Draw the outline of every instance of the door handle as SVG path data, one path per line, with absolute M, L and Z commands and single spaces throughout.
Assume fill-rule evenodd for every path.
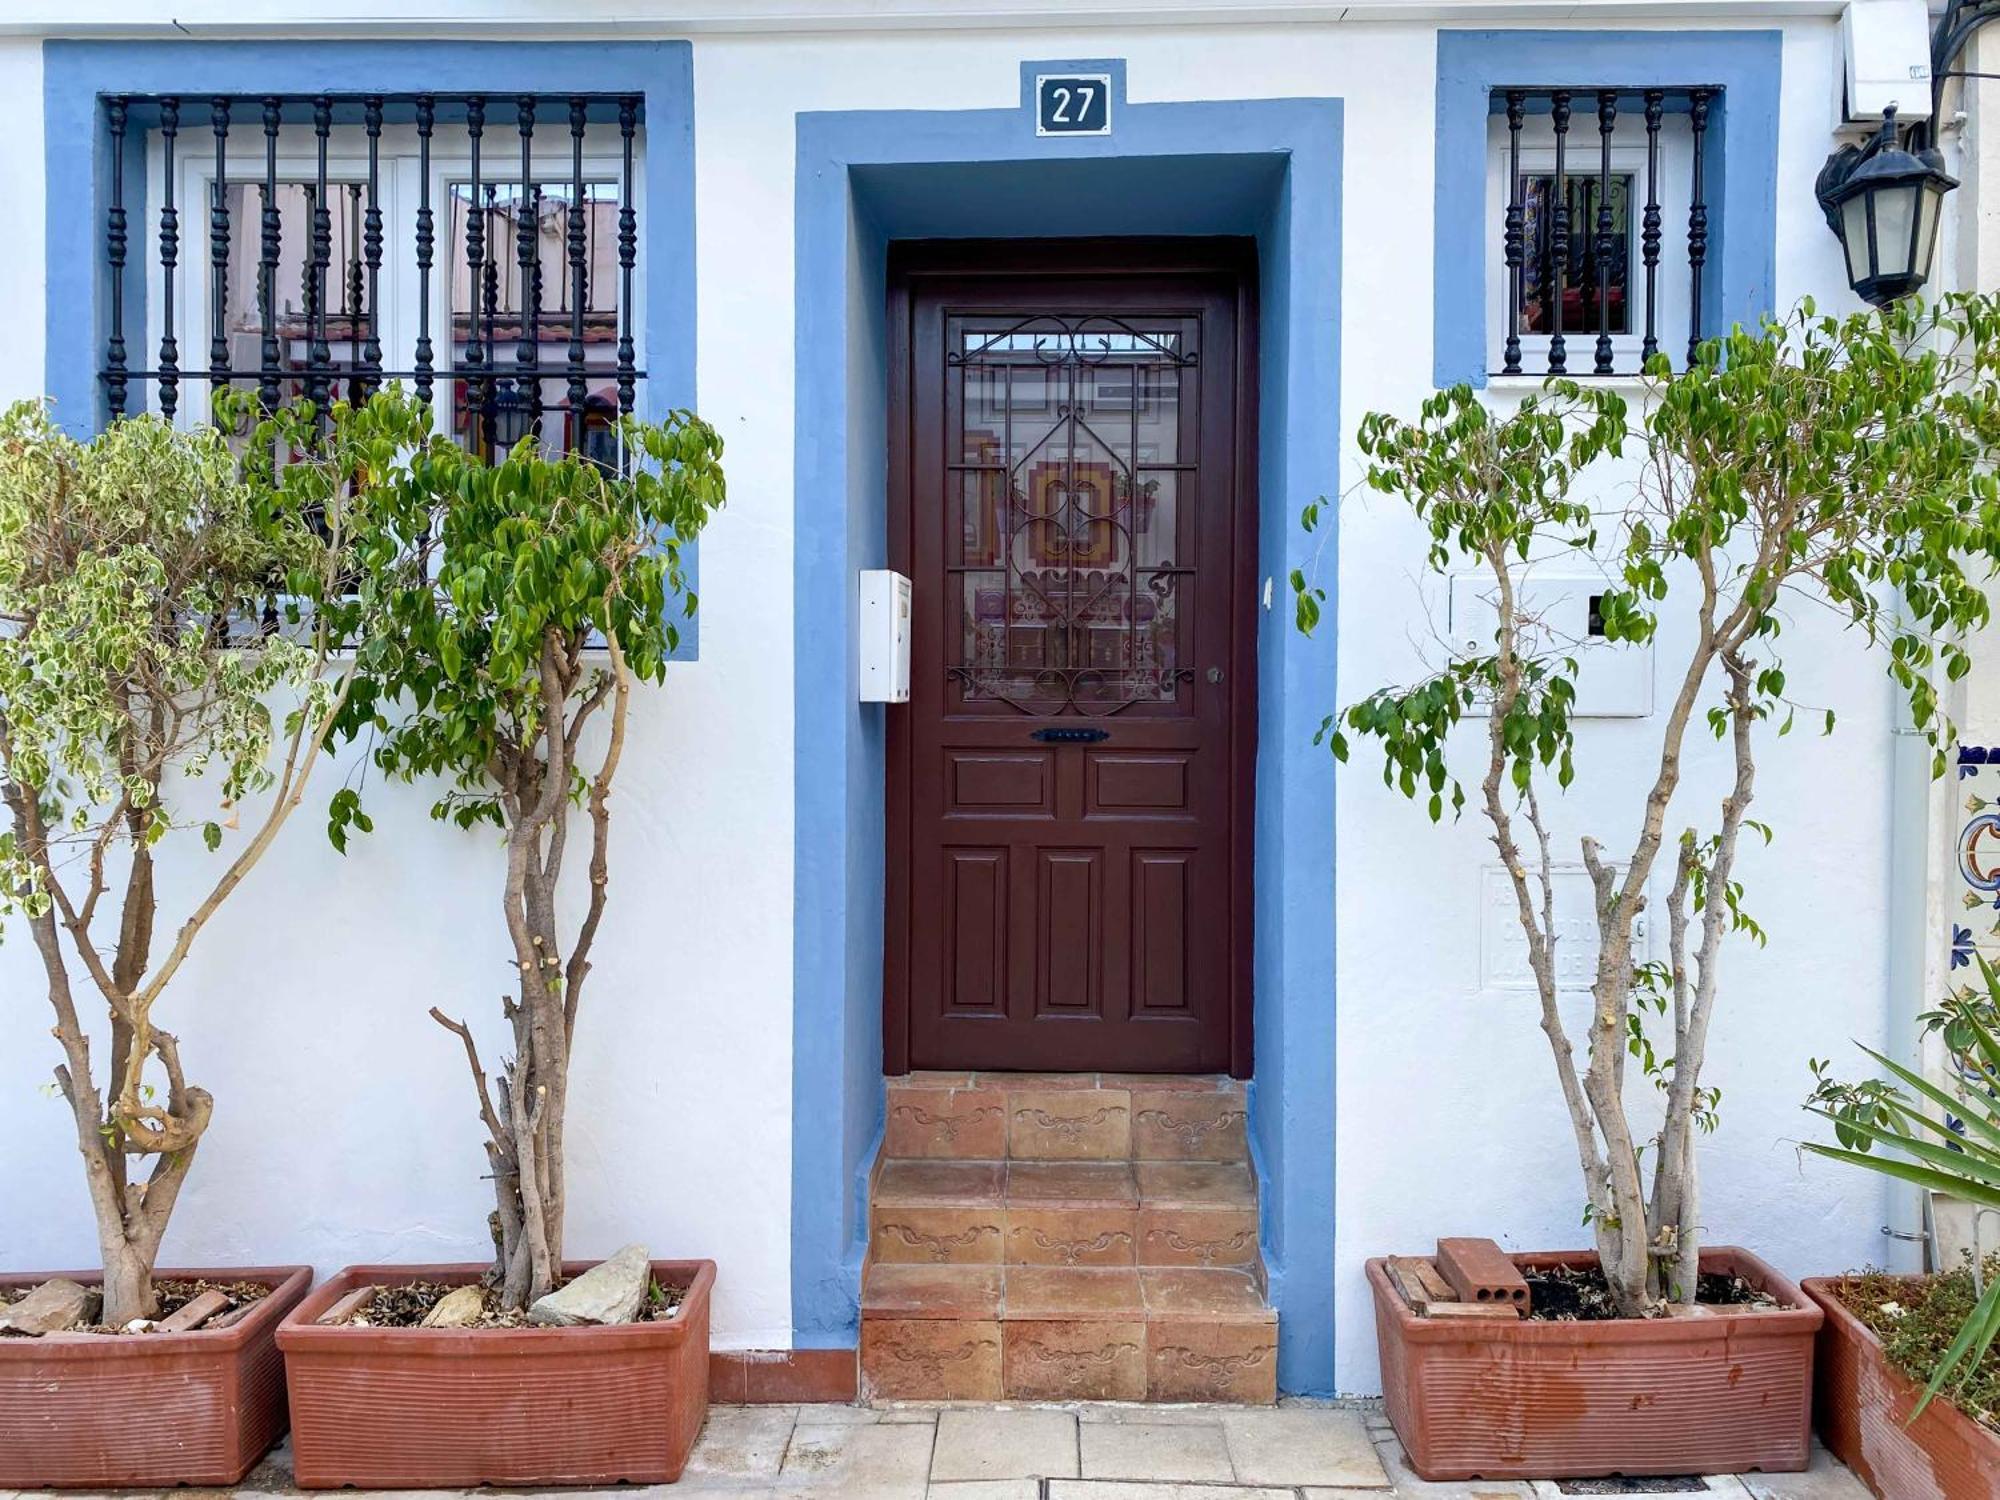
M 1049 727 L 1031 731 L 1031 739 L 1046 743 L 1097 743 L 1109 739 L 1109 731 L 1099 728 L 1075 727 Z

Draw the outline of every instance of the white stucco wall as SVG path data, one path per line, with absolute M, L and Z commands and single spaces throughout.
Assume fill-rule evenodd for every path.
M 702 654 L 642 702 L 621 783 L 613 894 L 577 1055 L 571 1158 L 574 1249 L 587 1255 L 628 1239 L 720 1260 L 717 1344 L 760 1348 L 788 1343 L 791 1130 L 791 1016 L 792 183 L 795 109 L 1011 107 L 1023 58 L 1125 57 L 1132 101 L 1327 94 L 1346 98 L 1343 419 L 1347 434 L 1370 407 L 1410 412 L 1430 389 L 1434 24 L 1414 21 L 1274 27 L 699 36 L 695 44 L 700 402 L 729 444 L 730 505 L 702 544 Z M 423 793 L 369 782 L 380 831 L 341 861 L 306 816 L 214 927 L 162 1015 L 221 1104 L 166 1250 L 177 1261 L 436 1259 L 478 1255 L 488 1203 L 460 1053 L 423 1014 L 432 1002 L 472 1018 L 493 1050 L 502 969 L 494 860 L 479 839 L 430 825 Z M 1339 783 L 1337 929 L 1339 1127 L 1337 1142 L 1338 1386 L 1360 1392 L 1378 1386 L 1360 1261 L 1452 1233 L 1491 1234 L 1519 1248 L 1576 1244 L 1581 1196 L 1544 1045 L 1527 996 L 1481 993 L 1478 894 L 1489 847 L 1477 822 L 1436 829 L 1381 786 L 1364 748 Z M 1794 735 L 1766 757 L 1757 812 L 1779 830 L 1776 846 L 1746 852 L 1744 874 L 1771 947 L 1734 951 L 1709 1074 L 1724 1090 L 1724 1128 L 1709 1146 L 1706 1221 L 1714 1239 L 1746 1242 L 1796 1273 L 1880 1260 L 1885 1194 L 1874 1179 L 1797 1161 L 1806 1060 L 1888 1036 L 1888 984 L 1892 708 L 1885 678 L 1808 615 L 1786 634 L 1794 690 L 1840 712 L 1836 740 Z M 37 1092 L 55 1056 L 28 944 L 10 940 L 0 960 L 0 1265 L 87 1264 L 94 1244 L 64 1107 Z M 1359 496 L 1342 504 L 1337 616 L 1343 697 L 1409 674 L 1424 627 L 1419 530 L 1387 501 Z M 1845 304 L 1836 248 L 1810 198 L 1838 91 L 1838 34 L 1828 19 L 1761 20 L 1787 32 L 1778 237 L 1779 294 Z M 31 395 L 42 343 L 38 44 L 0 40 L 0 187 L 18 217 L 0 268 L 0 313 L 15 336 L 0 395 Z M 1569 848 L 1582 829 L 1624 839 L 1658 721 L 1587 724 L 1580 737 L 1581 781 L 1556 816 Z M 1690 770 L 1688 797 L 1718 797 L 1717 761 L 1703 746 Z

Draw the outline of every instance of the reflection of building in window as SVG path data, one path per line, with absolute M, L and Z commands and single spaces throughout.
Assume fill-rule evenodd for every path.
M 551 445 L 615 456 L 618 191 L 613 181 L 585 181 L 582 202 L 582 288 L 575 287 L 568 260 L 572 183 L 535 182 L 524 195 L 520 182 L 482 183 L 476 208 L 469 181 L 450 184 L 449 264 L 453 267 L 450 297 L 453 369 L 491 372 L 491 378 L 454 382 L 453 432 L 470 447 L 502 451 L 537 429 Z M 582 361 L 587 371 L 583 406 L 573 404 L 566 365 L 580 292 Z M 472 253 L 475 237 L 481 249 L 476 264 Z
M 958 655 L 952 669 L 963 702 L 1060 705 L 1095 714 L 1178 701 L 1188 677 L 1190 615 L 1181 607 L 1196 518 L 1179 497 L 1193 493 L 1192 405 L 1181 390 L 1196 362 L 1182 348 L 1189 333 L 1180 318 L 1070 320 L 1050 315 L 996 323 L 995 317 L 953 319 L 951 360 L 960 377 L 953 488 L 946 520 L 959 587 Z
M 1606 196 L 1598 177 L 1569 177 L 1565 184 L 1570 229 L 1560 281 L 1556 276 L 1554 208 L 1556 181 L 1552 173 L 1524 176 L 1521 187 L 1526 251 L 1522 267 L 1521 331 L 1545 335 L 1555 330 L 1553 300 L 1558 284 L 1563 298 L 1562 326 L 1571 332 L 1596 332 L 1604 325 L 1612 335 L 1629 334 L 1629 291 L 1632 175 L 1615 173 L 1610 180 L 1611 223 L 1609 256 L 1601 289 L 1598 262 L 1598 212 Z M 1608 314 L 1608 325 L 1600 323 L 1600 305 Z

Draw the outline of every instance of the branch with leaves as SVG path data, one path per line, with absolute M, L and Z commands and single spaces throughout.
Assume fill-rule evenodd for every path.
M 1745 908 L 1735 860 L 1743 830 L 1772 835 L 1751 817 L 1761 725 L 1786 734 L 1796 720 L 1780 649 L 1788 609 L 1813 604 L 1835 612 L 1886 667 L 1942 765 L 1953 729 L 1941 714 L 1937 685 L 1968 670 L 1965 634 L 1987 623 L 1984 581 L 2000 558 L 2000 497 L 1992 467 L 2000 441 L 2000 303 L 1959 296 L 1932 308 L 1909 303 L 1845 319 L 1819 317 L 1809 302 L 1785 319 L 1708 343 L 1684 371 L 1655 359 L 1638 420 L 1618 394 L 1560 378 L 1504 415 L 1463 386 L 1431 397 L 1414 423 L 1371 413 L 1359 429 L 1368 488 L 1403 500 L 1426 529 L 1432 573 L 1474 572 L 1488 584 L 1497 619 L 1490 648 L 1453 652 L 1416 683 L 1375 691 L 1324 722 L 1320 737 L 1343 762 L 1357 738 L 1379 746 L 1385 783 L 1439 819 L 1468 802 L 1453 764 L 1471 753 L 1456 731 L 1481 716 L 1478 805 L 1511 885 L 1583 1180 L 1586 1220 L 1619 1311 L 1635 1317 L 1696 1297 L 1701 1231 L 1695 1137 L 1715 1127 L 1719 1095 L 1701 1083 L 1726 935 L 1764 936 Z M 1579 841 L 1599 937 L 1586 1030 L 1572 1039 L 1558 1010 L 1553 848 L 1537 788 L 1565 791 L 1577 777 L 1574 720 L 1580 657 L 1522 602 L 1531 567 L 1549 556 L 1591 559 L 1607 574 L 1597 611 L 1604 650 L 1653 645 L 1671 654 L 1671 698 L 1656 721 L 1657 755 L 1639 798 L 1637 835 L 1615 854 L 1592 837 Z M 1690 732 L 1705 725 L 1726 748 L 1731 776 L 1706 831 L 1676 822 Z M 1656 870 L 1672 849 L 1666 962 L 1643 963 L 1634 938 Z M 1630 453 L 1641 460 L 1632 500 L 1606 515 L 1578 496 L 1582 479 Z M 1660 1089 L 1664 1124 L 1649 1134 L 1629 1117 L 1623 1084 L 1632 1059 Z M 1324 589 L 1302 568 L 1291 575 L 1299 629 L 1311 631 L 1325 607 Z M 1664 1058 L 1646 1035 L 1646 1012 L 1673 1028 Z M 1670 598 L 1690 619 L 1663 638 L 1659 619 Z M 1310 531 L 1325 517 L 1318 502 L 1302 518 Z
M 391 393 L 340 418 L 347 440 L 373 454 L 373 487 L 385 500 L 355 544 L 373 594 L 331 593 L 316 601 L 322 614 L 357 641 L 357 681 L 339 716 L 339 734 L 373 741 L 372 764 L 394 778 L 442 780 L 432 816 L 464 828 L 497 827 L 505 850 L 501 912 L 513 958 L 514 991 L 501 1000 L 513 1052 L 490 1078 L 467 1025 L 434 1007 L 432 1017 L 461 1040 L 471 1074 L 495 1190 L 496 1276 L 504 1306 L 519 1309 L 554 1286 L 560 1274 L 566 1212 L 565 1137 L 571 1047 L 609 892 L 610 810 L 636 683 L 659 683 L 695 603 L 683 557 L 725 495 L 718 434 L 691 414 L 622 427 L 632 472 L 616 473 L 580 456 L 546 457 L 530 438 L 490 464 L 428 433 L 428 413 Z M 583 914 L 572 926 L 559 919 L 573 813 L 581 809 L 590 830 Z M 327 828 L 337 849 L 372 827 L 356 786 L 334 794 Z
M 346 529 L 357 501 L 349 455 L 303 456 L 281 475 L 268 452 L 240 454 L 217 427 L 181 432 L 151 417 L 118 422 L 88 443 L 67 437 L 38 403 L 21 403 L 0 417 L 0 794 L 10 821 L 0 836 L 0 919 L 24 922 L 41 958 L 63 1058 L 54 1078 L 73 1115 L 103 1256 L 105 1321 L 120 1324 L 155 1312 L 152 1275 L 159 1244 L 215 1108 L 209 1092 L 187 1081 L 177 1038 L 157 1025 L 154 1011 L 200 935 L 264 855 L 302 798 L 353 676 L 335 662 L 336 641 L 289 602 L 345 573 Z M 166 847 L 194 835 L 227 863 L 201 884 L 163 954 L 155 950 L 160 912 L 157 863 Z M 111 1054 L 100 1082 L 77 995 L 93 989 L 107 1016 Z M 310 419 L 292 415 L 277 424 L 307 432 Z

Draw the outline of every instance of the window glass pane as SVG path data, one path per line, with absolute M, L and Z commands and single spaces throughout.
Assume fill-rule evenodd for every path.
M 1564 197 L 1568 210 L 1568 242 L 1561 275 L 1562 327 L 1565 332 L 1598 332 L 1600 301 L 1597 255 L 1597 222 L 1603 184 L 1597 173 L 1566 176 Z M 1553 245 L 1557 182 L 1553 173 L 1523 175 L 1524 247 L 1521 300 L 1522 331 L 1527 334 L 1554 333 L 1558 273 Z M 1633 174 L 1613 173 L 1610 179 L 1611 238 L 1610 255 L 1602 301 L 1609 314 L 1608 331 L 1613 334 L 1631 333 L 1629 286 Z
M 279 181 L 271 202 L 277 213 L 278 242 L 270 289 L 273 330 L 277 345 L 276 369 L 287 373 L 280 383 L 281 400 L 303 396 L 305 382 L 294 374 L 307 367 L 315 310 L 324 287 L 326 341 L 331 359 L 341 365 L 359 361 L 360 341 L 367 337 L 365 272 L 362 245 L 363 184 L 328 182 L 329 257 L 323 280 L 315 274 L 311 253 L 316 184 L 308 181 Z M 232 370 L 255 373 L 262 368 L 264 183 L 232 181 L 225 186 L 231 232 L 224 318 Z
M 617 301 L 619 293 L 617 184 L 609 180 L 584 182 L 583 341 L 588 393 L 581 413 L 572 409 L 566 368 L 577 299 L 567 243 L 573 183 L 566 179 L 542 183 L 482 182 L 476 206 L 469 181 L 450 182 L 444 268 L 448 269 L 451 368 L 487 371 L 492 385 L 491 422 L 483 415 L 486 379 L 452 381 L 453 435 L 477 450 L 509 448 L 535 426 L 537 406 L 544 445 L 561 449 L 566 429 L 582 452 L 605 463 L 615 463 Z M 476 274 L 470 258 L 474 220 L 481 231 L 481 263 Z M 532 250 L 527 267 L 522 266 L 520 234 L 529 225 Z M 525 343 L 536 378 L 522 378 L 520 354 Z

